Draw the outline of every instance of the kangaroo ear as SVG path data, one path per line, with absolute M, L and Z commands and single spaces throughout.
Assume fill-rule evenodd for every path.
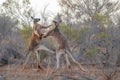
M 31 15 L 31 19 L 34 19 L 33 15 L 32 17 Z
M 57 15 L 60 19 L 62 16 L 62 14 L 58 13 L 57 14 Z

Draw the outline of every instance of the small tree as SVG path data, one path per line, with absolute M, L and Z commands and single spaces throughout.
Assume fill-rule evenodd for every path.
M 30 3 L 29 0 L 19 0 L 21 1 L 17 0 L 6 0 L 2 5 L 2 9 L 3 13 L 5 13 L 7 15 L 12 17 L 13 18 L 17 19 L 19 22 L 19 24 L 25 26 L 23 25 L 27 26 L 25 25 L 30 26 L 30 16 L 34 15 L 34 10 L 33 12 L 31 5 L 30 7 Z

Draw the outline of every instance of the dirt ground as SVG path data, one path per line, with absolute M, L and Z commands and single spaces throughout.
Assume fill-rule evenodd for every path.
M 62 68 L 61 68 L 57 71 L 55 72 L 54 73 L 52 68 L 45 69 L 44 71 L 41 71 L 36 68 L 30 66 L 25 68 L 24 70 L 22 65 L 14 66 L 16 65 L 9 65 L 7 66 L 0 67 L 0 80 L 110 80 L 109 76 L 111 76 L 111 80 L 120 80 L 120 76 L 119 78 L 120 73 L 120 69 L 115 70 L 115 71 L 111 69 L 112 70 L 104 71 L 99 68 L 99 67 L 91 65 L 83 66 L 89 71 L 85 72 L 81 71 L 80 69 L 75 66 L 70 69 Z

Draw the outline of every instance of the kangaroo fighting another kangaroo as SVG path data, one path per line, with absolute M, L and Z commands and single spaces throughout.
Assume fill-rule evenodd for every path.
M 56 41 L 58 45 L 58 47 L 56 51 L 56 54 L 57 66 L 55 70 L 56 71 L 60 66 L 60 58 L 62 54 L 64 55 L 66 60 L 67 66 L 67 68 L 70 68 L 71 65 L 69 59 L 69 55 L 70 57 L 77 66 L 78 64 L 78 66 L 82 71 L 86 71 L 81 65 L 80 63 L 76 61 L 72 55 L 72 53 L 68 45 L 67 41 L 63 35 L 61 33 L 58 28 L 60 23 L 61 23 L 62 19 L 61 21 L 61 15 L 58 14 L 55 18 L 52 23 L 54 23 L 54 26 L 49 26 L 48 28 L 51 28 L 49 29 L 48 30 L 48 32 L 47 30 L 45 35 L 44 33 L 44 37 L 50 36 L 54 38 Z M 54 27 L 52 28 L 49 27 Z
M 40 25 L 36 22 L 39 22 L 41 20 L 39 18 L 35 18 L 31 17 L 33 20 L 33 29 L 31 38 L 30 38 L 28 51 L 26 55 L 26 60 L 23 67 L 24 69 L 29 59 L 30 55 L 34 52 L 36 54 L 37 60 L 37 67 L 42 70 L 43 70 L 43 68 L 40 64 L 40 54 L 42 53 L 38 53 L 42 50 L 46 51 L 52 53 L 53 53 L 55 52 L 49 49 L 45 46 L 41 44 L 40 45 L 40 41 L 43 39 L 43 35 L 41 31 L 43 31 L 41 30 L 47 27 L 45 27 Z
M 66 57 L 65 58 L 67 64 L 67 68 L 70 68 L 71 65 L 69 59 L 69 55 L 70 57 L 73 61 L 82 71 L 86 71 L 81 65 L 80 63 L 76 61 L 72 55 L 72 53 L 68 45 L 67 41 L 63 35 L 61 33 L 58 28 L 60 23 L 61 23 L 62 19 L 61 21 L 61 16 L 58 14 L 52 22 L 53 23 L 49 26 L 45 26 L 43 27 L 47 27 L 43 29 L 42 37 L 43 35 L 45 38 L 49 36 L 53 37 L 56 41 L 59 46 L 58 47 L 56 50 L 56 55 L 57 65 L 55 69 L 55 72 L 60 66 L 60 58 L 62 54 Z M 33 29 L 36 35 L 37 34 L 39 36 L 40 36 L 39 31 L 39 27 L 35 30 Z

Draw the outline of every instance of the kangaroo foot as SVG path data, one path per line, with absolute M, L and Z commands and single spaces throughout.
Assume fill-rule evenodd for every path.
M 38 65 L 37 68 L 41 71 L 45 71 L 45 69 L 40 65 Z
M 71 65 L 67 65 L 67 69 L 71 69 Z

